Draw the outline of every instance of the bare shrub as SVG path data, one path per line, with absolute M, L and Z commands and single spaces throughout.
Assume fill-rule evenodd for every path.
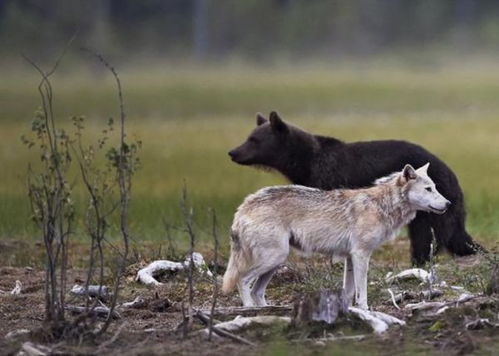
M 53 98 L 53 89 L 49 78 L 56 71 L 60 58 L 51 70 L 45 72 L 33 62 L 27 59 L 38 72 L 42 78 L 38 86 L 42 106 L 35 114 L 31 128 L 34 137 L 30 138 L 23 136 L 22 141 L 30 148 L 35 147 L 39 154 L 39 163 L 35 166 L 29 165 L 27 188 L 31 208 L 32 218 L 40 230 L 46 253 L 45 307 L 45 322 L 52 325 L 51 331 L 56 338 L 63 335 L 66 328 L 65 315 L 65 297 L 67 276 L 68 250 L 68 242 L 73 230 L 75 218 L 71 187 L 67 178 L 72 162 L 70 147 L 70 139 L 65 131 L 57 127 L 55 118 Z
M 102 335 L 107 330 L 115 315 L 120 282 L 125 270 L 129 251 L 130 237 L 128 225 L 128 217 L 133 175 L 140 165 L 137 154 L 141 146 L 141 141 L 130 142 L 127 137 L 125 124 L 126 120 L 121 83 L 117 72 L 101 55 L 93 53 L 112 74 L 116 82 L 119 108 L 119 141 L 117 145 L 108 147 L 110 135 L 114 130 L 114 120 L 111 118 L 96 143 L 86 144 L 84 137 L 84 117 L 78 116 L 72 118 L 75 131 L 71 136 L 58 126 L 54 111 L 54 99 L 52 83 L 49 78 L 56 70 L 62 55 L 50 71 L 45 72 L 33 61 L 26 59 L 40 74 L 42 78 L 38 88 L 42 104 L 41 109 L 36 112 L 32 125 L 32 133 L 30 137 L 23 136 L 22 141 L 30 148 L 35 148 L 39 151 L 40 162 L 28 168 L 28 191 L 33 219 L 41 231 L 47 257 L 45 294 L 46 304 L 45 319 L 51 339 L 65 338 L 72 336 L 80 338 L 84 335 Z M 81 179 L 88 195 L 88 201 L 83 220 L 86 232 L 90 239 L 87 274 L 84 290 L 88 289 L 92 281 L 97 281 L 100 289 L 104 287 L 104 268 L 106 264 L 105 242 L 114 248 L 116 264 L 113 269 L 113 286 L 106 317 L 102 327 L 95 329 L 96 307 L 103 308 L 102 304 L 97 297 L 92 302 L 87 298 L 85 308 L 68 306 L 65 301 L 68 259 L 68 242 L 77 221 L 72 196 L 72 188 L 68 178 L 71 166 L 76 161 Z M 108 240 L 108 232 L 112 215 L 117 215 L 121 240 L 118 247 L 111 245 Z M 82 311 L 78 317 L 69 322 L 64 314 L 66 309 Z

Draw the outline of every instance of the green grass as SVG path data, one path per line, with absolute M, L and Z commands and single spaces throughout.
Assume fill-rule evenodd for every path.
M 143 167 L 135 177 L 130 222 L 137 241 L 164 239 L 163 218 L 177 226 L 181 221 L 179 204 L 183 183 L 187 185 L 201 238 L 206 238 L 210 231 L 208 208 L 215 208 L 221 222 L 224 243 L 234 210 L 246 195 L 263 186 L 286 182 L 281 176 L 235 165 L 228 159 L 227 151 L 242 142 L 253 127 L 255 111 L 277 110 L 289 121 L 313 132 L 349 140 L 364 140 L 394 138 L 410 140 L 422 144 L 445 160 L 456 172 L 464 188 L 469 216 L 468 225 L 472 234 L 489 246 L 499 239 L 499 117 L 499 75 L 497 71 L 459 68 L 445 71 L 425 71 L 349 68 L 334 70 L 315 69 L 281 70 L 228 68 L 192 69 L 154 68 L 135 72 L 125 68 L 120 73 L 123 81 L 130 135 L 139 137 L 143 142 L 141 157 Z M 36 89 L 37 78 L 31 75 L 7 73 L 0 87 L 0 158 L 2 165 L 0 176 L 0 237 L 33 239 L 37 232 L 30 223 L 25 188 L 25 175 L 28 161 L 36 161 L 36 154 L 26 149 L 19 140 L 21 134 L 29 132 L 32 114 L 39 105 Z M 102 128 L 107 117 L 116 115 L 116 101 L 113 83 L 109 78 L 83 72 L 76 74 L 68 73 L 54 78 L 56 108 L 61 123 L 69 123 L 69 116 L 83 114 L 88 117 L 87 138 L 95 137 Z M 76 180 L 77 203 L 85 201 L 81 194 L 81 184 Z M 181 232 L 174 232 L 179 239 L 185 238 Z

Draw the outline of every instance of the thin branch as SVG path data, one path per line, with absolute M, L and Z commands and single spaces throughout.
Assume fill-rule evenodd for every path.
M 193 278 L 194 262 L 193 257 L 195 242 L 195 235 L 192 224 L 192 218 L 193 214 L 192 209 L 188 207 L 187 193 L 187 189 L 185 181 L 182 192 L 182 198 L 181 202 L 182 210 L 184 217 L 185 225 L 185 229 L 188 234 L 190 241 L 189 257 L 190 257 L 189 263 L 188 278 L 188 289 L 189 293 L 188 298 L 188 321 L 187 328 L 190 330 L 192 326 L 193 300 L 194 291 L 193 288 Z
M 216 334 L 220 336 L 226 337 L 238 342 L 241 343 L 255 347 L 257 345 L 256 344 L 244 338 L 237 335 L 231 333 L 225 330 L 220 329 L 215 326 L 211 326 L 211 330 Z M 207 325 L 210 322 L 210 318 L 202 312 L 198 310 L 195 315 L 197 318 Z
M 124 250 L 121 261 L 116 271 L 114 289 L 110 309 L 114 310 L 116 306 L 120 282 L 125 270 L 129 251 L 129 241 L 130 239 L 128 227 L 128 213 L 130 196 L 132 167 L 130 166 L 131 162 L 126 161 L 128 146 L 125 141 L 126 136 L 125 121 L 126 119 L 121 81 L 117 72 L 102 55 L 87 48 L 82 48 L 82 50 L 89 52 L 97 58 L 112 74 L 116 83 L 119 103 L 120 121 L 120 145 L 117 171 L 118 175 L 118 181 L 120 196 L 120 229 L 124 245 Z M 111 315 L 110 313 L 99 333 L 101 334 L 105 332 L 111 322 Z
M 217 219 L 216 214 L 214 209 L 212 209 L 212 233 L 214 240 L 214 257 L 213 280 L 213 297 L 210 316 L 209 325 L 209 329 L 208 340 L 211 341 L 213 329 L 214 310 L 215 310 L 217 302 L 218 294 L 217 272 L 218 266 L 218 250 L 219 246 L 218 239 L 218 232 Z

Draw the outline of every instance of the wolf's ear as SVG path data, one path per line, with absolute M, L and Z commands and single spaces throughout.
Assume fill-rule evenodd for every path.
M 256 122 L 257 126 L 259 126 L 264 124 L 268 121 L 267 120 L 261 113 L 257 113 L 256 118 Z
M 279 116 L 276 111 L 272 111 L 270 114 L 269 118 L 272 130 L 277 133 L 287 133 L 289 129 L 287 125 Z
M 418 172 L 424 175 L 428 175 L 428 169 L 430 165 L 429 161 L 428 163 L 427 163 L 423 166 L 417 169 L 417 173 Z
M 412 180 L 417 178 L 417 174 L 414 168 L 409 164 L 407 164 L 404 168 L 402 172 L 402 175 L 406 181 Z

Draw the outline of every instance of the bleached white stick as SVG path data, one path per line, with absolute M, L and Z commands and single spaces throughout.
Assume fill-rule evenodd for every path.
M 271 316 L 266 316 L 244 317 L 239 316 L 234 319 L 230 321 L 224 322 L 219 323 L 214 326 L 218 329 L 230 332 L 237 331 L 248 327 L 253 324 L 264 325 L 270 325 L 274 323 L 281 322 L 287 324 L 291 323 L 291 317 Z M 209 328 L 205 329 L 202 331 L 207 334 L 209 333 Z
M 389 293 L 391 297 L 392 302 L 395 307 L 400 310 L 401 309 L 398 305 L 396 301 L 396 300 L 395 296 L 393 292 L 389 287 L 387 290 Z M 401 300 L 402 300 L 402 294 L 400 294 L 399 296 L 398 294 L 398 299 Z
M 410 303 L 406 305 L 405 304 L 405 309 L 416 310 L 425 310 L 429 309 L 440 308 L 446 305 L 446 303 L 444 302 L 428 302 L 422 301 L 424 302 L 414 303 Z
M 22 344 L 21 351 L 25 353 L 26 355 L 31 356 L 43 356 L 47 355 L 51 353 L 51 349 L 43 345 L 38 345 L 31 342 L 26 342 Z
M 18 280 L 15 281 L 15 286 L 10 293 L 12 295 L 20 295 L 22 290 L 22 283 Z
M 31 331 L 27 329 L 18 329 L 10 332 L 5 335 L 5 339 L 10 340 L 12 340 L 18 338 L 19 336 L 23 336 L 29 334 L 30 334 Z
M 464 293 L 459 296 L 457 300 L 450 301 L 446 302 L 424 302 L 409 304 L 405 306 L 406 309 L 415 310 L 420 310 L 435 309 L 439 308 L 436 314 L 441 314 L 450 307 L 457 306 L 461 303 L 465 303 L 477 297 L 478 296 L 470 294 Z
M 388 330 L 389 325 L 383 320 L 373 315 L 372 312 L 358 308 L 354 307 L 349 307 L 349 311 L 357 316 L 362 320 L 366 321 L 373 329 L 375 333 L 379 334 L 383 333 L 387 330 Z
M 134 300 L 130 302 L 126 302 L 121 305 L 121 307 L 128 308 L 134 308 L 144 304 L 145 302 L 144 298 L 140 297 L 142 296 L 137 296 Z
M 406 322 L 402 320 L 388 314 L 382 312 L 376 311 L 370 311 L 371 315 L 383 321 L 389 325 L 389 326 L 395 324 L 403 326 L 407 325 L 406 324 Z
M 475 295 L 467 293 L 462 293 L 457 300 L 456 303 L 463 303 L 468 301 L 476 297 Z
M 76 284 L 72 288 L 70 292 L 78 296 L 79 296 L 102 297 L 107 298 L 111 293 L 108 287 L 106 286 L 93 285 L 89 285 L 87 289 L 86 290 L 85 286 L 81 286 Z
M 394 276 L 390 275 L 386 277 L 386 281 L 387 283 L 391 283 L 397 280 L 400 280 L 414 278 L 418 279 L 425 283 L 426 283 L 430 280 L 431 276 L 431 274 L 424 270 L 419 268 L 411 268 L 413 269 L 409 269 L 402 271 Z
M 163 284 L 157 280 L 153 277 L 160 273 L 166 271 L 178 271 L 183 270 L 189 267 L 190 263 L 190 256 L 188 256 L 184 262 L 175 262 L 167 260 L 162 260 L 154 261 L 144 268 L 138 271 L 137 275 L 136 280 L 144 284 L 157 286 Z M 209 277 L 214 276 L 208 269 L 203 257 L 200 253 L 194 252 L 192 255 L 193 265 L 199 270 L 205 272 Z
M 167 260 L 159 260 L 151 263 L 144 268 L 138 271 L 137 275 L 136 280 L 144 284 L 149 285 L 153 285 L 155 286 L 162 285 L 162 283 L 156 280 L 153 276 L 161 272 L 168 271 L 176 271 L 185 269 L 183 263 L 169 261 Z

